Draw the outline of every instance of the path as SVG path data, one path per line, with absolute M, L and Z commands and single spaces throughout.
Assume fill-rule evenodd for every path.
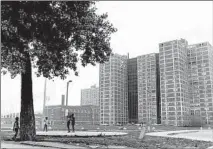
M 77 131 L 73 133 L 71 133 L 73 132 L 69 133 L 66 131 L 52 131 L 44 132 L 38 131 L 40 132 L 36 132 L 36 135 L 41 136 L 71 136 L 86 137 L 104 136 L 114 136 L 127 135 L 127 133 L 121 132 L 97 132 L 93 131 L 95 132 L 89 131 Z
M 15 149 L 20 148 L 37 149 L 134 149 L 129 147 L 123 146 L 111 146 L 113 145 L 108 146 L 92 145 L 86 146 L 86 147 L 75 145 L 70 144 L 66 144 L 55 142 L 39 142 L 27 141 L 19 142 L 5 141 L 1 143 L 1 147 L 2 149 L 17 148 Z
M 56 149 L 54 148 L 40 147 L 28 145 L 25 145 L 11 141 L 2 141 L 1 144 L 1 148 L 4 149 L 15 148 L 16 149 L 20 148 L 35 149 Z
M 160 132 L 156 132 L 146 133 L 146 135 L 153 136 L 169 137 L 174 138 L 182 138 L 194 140 L 207 141 L 213 141 L 213 131 L 211 130 L 183 130 L 181 131 L 170 131 Z
M 67 144 L 60 143 L 56 142 L 37 142 L 29 141 L 25 141 L 20 143 L 22 144 L 34 146 L 50 147 L 53 147 L 59 149 L 57 148 L 64 149 L 88 149 L 88 148 L 75 145 Z

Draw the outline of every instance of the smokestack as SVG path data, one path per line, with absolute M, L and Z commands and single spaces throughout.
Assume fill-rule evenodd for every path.
M 61 104 L 61 105 L 65 105 L 65 102 L 64 104 L 65 100 L 65 95 L 62 95 Z

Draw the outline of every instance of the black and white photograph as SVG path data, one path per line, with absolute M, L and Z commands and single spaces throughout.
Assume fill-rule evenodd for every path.
M 213 1 L 10 1 L 2 0 L 1 5 L 1 114 L 1 148 L 6 149 L 14 148 L 43 149 L 213 149 Z

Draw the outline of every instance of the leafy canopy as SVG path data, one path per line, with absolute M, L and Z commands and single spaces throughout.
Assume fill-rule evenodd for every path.
M 47 78 L 60 77 L 64 80 L 70 69 L 74 71 L 76 76 L 78 74 L 76 65 L 79 60 L 83 66 L 90 64 L 95 65 L 95 62 L 102 63 L 108 60 L 110 53 L 111 55 L 110 40 L 110 35 L 117 31 L 107 19 L 107 14 L 98 15 L 96 12 L 95 2 L 87 1 L 34 1 L 2 1 L 1 11 L 2 15 L 1 20 L 1 42 L 2 54 L 1 54 L 3 73 L 6 73 L 5 69 L 10 72 L 13 77 L 24 72 L 27 55 L 28 57 L 29 55 L 33 66 L 36 70 L 37 77 L 42 75 Z

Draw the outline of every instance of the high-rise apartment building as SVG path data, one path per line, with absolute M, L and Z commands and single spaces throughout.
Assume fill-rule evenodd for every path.
M 100 120 L 101 124 L 115 125 L 116 124 L 126 124 L 128 121 L 128 98 L 127 71 L 127 63 L 128 57 L 124 55 L 124 56 L 116 54 L 112 54 L 110 57 L 109 61 L 103 64 L 100 64 L 99 80 L 99 84 L 100 112 Z
M 137 58 L 130 58 L 132 59 L 128 59 L 128 117 L 129 123 L 137 123 L 138 121 L 138 86 L 137 69 Z
M 211 45 L 207 42 L 203 42 L 205 43 L 201 43 L 188 46 L 188 63 L 189 75 L 190 95 L 190 103 L 191 115 L 200 119 L 200 123 L 204 124 L 213 124 L 213 49 Z
M 160 102 L 159 77 L 159 66 L 158 59 L 159 55 L 154 53 L 152 54 L 143 55 L 138 57 L 137 58 L 137 66 L 138 86 L 138 121 L 140 122 L 152 124 L 155 123 L 159 123 L 160 116 L 159 111 Z
M 187 63 L 188 65 L 187 53 L 187 49 L 188 43 L 186 40 L 182 39 L 181 40 L 177 40 L 165 42 L 159 44 L 159 49 L 160 53 L 159 53 L 160 75 L 160 81 L 161 103 L 161 120 L 162 124 L 180 126 L 189 125 L 190 107 L 189 91 L 188 74 L 188 70 Z
M 184 39 L 182 39 L 159 43 L 159 54 L 148 54 L 129 59 L 127 56 L 121 56 L 117 54 L 110 57 L 110 61 L 104 64 L 100 65 L 100 118 L 101 124 L 107 124 L 111 125 L 119 123 L 124 124 L 128 122 L 133 123 L 160 123 L 164 125 L 183 126 L 198 124 L 198 121 L 204 125 L 207 124 L 213 124 L 213 47 L 207 42 L 191 45 Z
M 92 85 L 94 86 L 90 86 L 92 87 L 87 89 L 82 89 L 81 92 L 81 105 L 92 105 L 99 106 L 99 88 L 95 86 L 97 85 Z

